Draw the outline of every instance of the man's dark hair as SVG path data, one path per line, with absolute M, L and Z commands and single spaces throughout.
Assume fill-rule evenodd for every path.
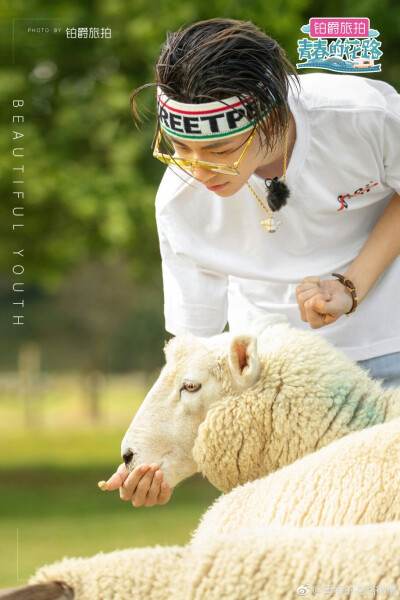
M 130 97 L 131 109 L 137 125 L 140 121 L 136 104 L 136 96 L 139 91 L 150 86 L 159 86 L 169 98 L 177 101 L 196 104 L 218 100 L 223 100 L 232 96 L 237 96 L 242 100 L 251 96 L 255 101 L 246 104 L 246 115 L 249 120 L 259 122 L 259 128 L 265 133 L 265 143 L 269 151 L 273 150 L 278 139 L 283 137 L 289 123 L 290 112 L 288 104 L 289 75 L 293 75 L 293 82 L 300 86 L 296 71 L 279 44 L 250 22 L 216 18 L 195 23 L 186 27 L 182 26 L 176 33 L 168 33 L 156 65 L 156 78 L 154 83 L 144 85 L 132 92 Z M 271 113 L 270 119 L 264 121 L 263 114 L 268 109 Z M 158 123 L 157 132 L 160 126 L 158 114 Z

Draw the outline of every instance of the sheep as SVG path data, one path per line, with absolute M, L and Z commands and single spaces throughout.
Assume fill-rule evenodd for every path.
M 221 495 L 204 515 L 193 537 L 197 541 L 201 538 L 209 538 L 210 530 L 216 534 L 228 533 L 239 528 L 250 528 L 258 524 L 304 527 L 313 526 L 357 525 L 400 520 L 400 472 L 398 468 L 400 453 L 400 417 L 390 422 L 353 433 L 338 440 L 267 476 L 237 487 L 228 494 Z
M 89 559 L 68 559 L 56 566 L 49 566 L 47 572 L 50 577 L 64 577 L 79 584 L 79 592 L 75 594 L 75 600 L 182 600 L 287 600 L 308 594 L 318 586 L 320 595 L 347 594 L 339 597 L 359 598 L 362 593 L 372 595 L 397 596 L 400 588 L 399 560 L 400 552 L 400 522 L 340 527 L 308 527 L 302 528 L 274 526 L 211 536 L 207 544 L 197 548 L 195 555 L 188 546 L 184 555 L 176 557 L 175 547 L 133 549 L 95 556 Z M 38 574 L 37 580 L 47 581 L 46 576 Z M 30 594 L 29 600 L 38 600 Z
M 218 499 L 204 515 L 189 544 L 183 547 L 162 547 L 124 550 L 83 559 L 68 559 L 40 569 L 31 580 L 31 584 L 61 581 L 75 591 L 75 600 L 121 600 L 129 597 L 133 600 L 166 600 L 170 598 L 181 600 L 244 600 L 285 599 L 305 595 L 317 586 L 333 589 L 353 587 L 354 596 L 361 593 L 361 588 L 376 592 L 379 584 L 380 593 L 397 593 L 400 588 L 400 504 L 399 493 L 400 419 L 353 433 L 261 479 L 243 485 Z
M 30 598 L 35 599 L 34 584 L 62 582 L 77 599 L 119 600 L 126 597 L 160 600 L 172 597 L 183 600 L 199 598 L 241 600 L 295 597 L 310 592 L 310 585 L 400 584 L 400 528 L 398 494 L 399 419 L 399 391 L 385 390 L 318 336 L 290 328 L 286 323 L 276 322 L 258 336 L 223 334 L 207 340 L 184 334 L 166 344 L 166 365 L 136 416 L 123 441 L 122 450 L 131 469 L 141 462 L 158 462 L 171 486 L 198 470 L 225 493 L 203 517 L 190 543 L 184 547 L 164 547 L 125 550 L 86 559 L 69 559 L 41 568 L 32 579 Z M 330 491 L 329 499 L 316 482 L 324 480 Z M 50 590 L 48 600 L 56 599 Z
M 101 553 L 89 558 L 66 558 L 55 564 L 42 567 L 30 581 L 30 585 L 41 583 L 63 582 L 73 593 L 74 600 L 166 600 L 175 597 L 173 591 L 175 587 L 178 591 L 184 582 L 184 572 L 180 571 L 186 555 L 186 548 L 178 546 L 156 546 L 121 550 L 108 553 Z M 31 600 L 37 600 L 32 594 Z
M 385 390 L 364 371 L 326 341 L 312 333 L 292 328 L 278 316 L 271 317 L 254 326 L 259 332 L 258 338 L 251 334 L 235 335 L 227 333 L 209 338 L 199 338 L 187 333 L 176 337 L 165 345 L 166 363 L 157 381 L 149 392 L 122 440 L 122 455 L 130 472 L 141 463 L 156 463 L 163 472 L 165 481 L 172 487 L 198 470 L 219 490 L 227 492 L 239 485 L 271 473 L 351 432 L 389 421 L 400 414 L 400 391 L 392 388 Z
M 172 597 L 182 600 L 290 600 L 306 594 L 320 594 L 324 597 L 335 594 L 347 594 L 343 597 L 358 598 L 360 594 L 376 595 L 374 594 L 398 595 L 400 587 L 399 557 L 400 553 L 400 522 L 340 527 L 306 527 L 302 528 L 273 526 L 211 536 L 206 544 L 199 547 L 188 557 L 191 571 L 185 582 L 182 593 Z

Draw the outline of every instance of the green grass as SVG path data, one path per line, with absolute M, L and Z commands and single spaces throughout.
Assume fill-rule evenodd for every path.
M 101 551 L 106 552 L 128 547 L 161 544 L 183 544 L 187 542 L 201 515 L 219 493 L 198 475 L 180 484 L 174 491 L 170 501 L 164 506 L 134 508 L 131 503 L 120 500 L 118 491 L 104 493 L 97 488 L 97 481 L 108 478 L 121 461 L 119 451 L 125 428 L 115 429 L 106 426 L 71 428 L 71 422 L 68 428 L 54 428 L 50 430 L 2 430 L 0 437 L 0 532 L 1 540 L 0 563 L 0 585 L 4 587 L 22 585 L 41 565 L 51 563 L 65 556 L 89 556 Z

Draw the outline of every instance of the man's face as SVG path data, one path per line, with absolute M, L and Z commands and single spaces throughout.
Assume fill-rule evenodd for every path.
M 257 130 L 238 168 L 240 175 L 230 175 L 222 173 L 217 173 L 203 167 L 195 167 L 192 173 L 194 178 L 217 195 L 223 197 L 228 197 L 239 191 L 254 172 L 260 167 L 276 159 L 275 153 L 266 156 L 265 150 L 261 148 L 259 134 Z M 194 159 L 205 162 L 232 165 L 238 160 L 251 133 L 246 132 L 223 140 L 209 141 L 192 141 L 178 139 L 168 135 L 178 156 L 185 159 Z

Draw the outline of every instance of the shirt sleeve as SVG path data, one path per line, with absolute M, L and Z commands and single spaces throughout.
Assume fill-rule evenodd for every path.
M 221 333 L 227 323 L 228 301 L 228 276 L 198 266 L 189 256 L 176 253 L 173 249 L 161 221 L 158 217 L 157 221 L 161 253 L 164 295 L 164 303 L 165 325 L 166 330 L 174 335 L 185 333 L 191 333 L 198 336 L 207 337 Z
M 387 102 L 387 108 L 385 117 L 384 134 L 384 148 L 383 157 L 386 180 L 386 183 L 400 195 L 400 95 L 391 87 L 392 92 L 387 94 L 386 98 Z

